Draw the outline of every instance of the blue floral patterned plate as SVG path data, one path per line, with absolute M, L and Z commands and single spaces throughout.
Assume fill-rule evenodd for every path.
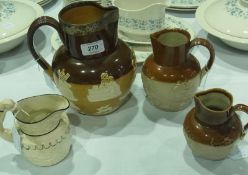
M 191 26 L 185 21 L 177 17 L 176 17 L 169 15 L 165 15 L 165 23 L 164 28 L 179 28 L 187 30 L 191 35 L 191 39 L 192 37 L 193 39 L 195 34 Z M 123 32 L 119 31 L 118 35 L 120 39 L 124 40 L 125 42 L 133 44 L 150 45 L 150 40 L 146 41 L 141 41 L 135 40 L 126 36 L 125 35 Z M 147 38 L 149 38 L 148 36 Z

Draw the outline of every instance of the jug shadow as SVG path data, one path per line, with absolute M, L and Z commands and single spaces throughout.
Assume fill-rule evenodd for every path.
M 141 73 L 142 71 L 143 66 L 144 62 L 139 62 L 137 63 L 136 64 L 137 68 L 136 69 L 136 73 Z
M 69 118 L 72 125 L 79 128 L 84 130 L 91 134 L 108 136 L 113 135 L 119 132 L 127 125 L 132 121 L 138 112 L 137 100 L 135 96 L 134 95 L 130 93 L 128 98 L 126 99 L 127 101 L 118 109 L 112 113 L 104 116 L 93 116 L 81 115 L 73 113 L 68 113 Z M 79 132 L 81 133 L 77 133 L 77 136 L 86 137 L 85 133 Z M 75 132 L 75 130 L 72 131 Z
M 221 160 L 209 160 L 193 155 L 191 151 L 187 145 L 186 144 L 183 155 L 185 161 L 192 169 L 196 170 L 199 174 L 204 175 L 204 174 L 209 175 L 211 172 L 211 174 L 222 175 L 222 174 L 229 175 L 233 175 L 237 174 L 242 175 L 247 174 L 248 170 L 248 164 L 244 159 L 242 160 L 238 160 L 234 161 L 228 158 Z M 207 170 L 208 172 L 205 171 Z
M 26 68 L 36 64 L 30 52 L 29 51 L 27 44 L 27 40 L 25 37 L 25 40 L 20 45 L 16 47 L 11 50 L 4 53 L 0 54 L 0 66 L 1 64 L 0 70 L 0 74 L 7 73 L 16 70 L 21 67 L 24 66 L 24 68 Z M 45 35 L 41 30 L 37 30 L 37 31 L 34 38 L 34 43 L 37 49 L 38 50 L 42 50 L 46 45 L 46 39 Z
M 239 71 L 247 72 L 248 62 L 247 55 L 247 51 L 240 50 L 232 47 L 228 45 L 221 41 L 222 40 L 218 38 L 209 34 L 207 34 L 207 40 L 209 40 L 214 46 L 215 50 L 218 50 L 218 52 L 216 52 L 216 57 L 219 59 L 214 62 L 217 64 L 220 62 L 218 60 L 220 60 L 224 62 L 231 68 L 235 67 L 239 69 Z M 198 34 L 198 35 L 202 35 L 203 31 L 201 30 Z
M 190 106 L 189 106 L 183 110 L 176 112 L 168 112 L 158 108 L 149 102 L 148 98 L 146 96 L 146 100 L 144 100 L 143 107 L 143 112 L 148 119 L 153 122 L 156 123 L 166 126 L 174 126 L 178 127 L 179 126 L 181 127 L 188 112 L 192 107 L 193 109 L 193 101 Z
M 65 159 L 55 165 L 47 167 L 41 167 L 34 165 L 27 160 L 21 155 L 10 154 L 10 155 L 0 158 L 1 163 L 0 166 L 1 172 L 5 172 L 11 174 L 37 174 L 35 175 L 43 174 L 44 171 L 54 175 L 59 174 L 59 175 L 63 174 L 67 175 L 74 171 L 80 172 L 84 174 L 95 174 L 100 169 L 100 165 L 101 165 L 100 161 L 94 157 L 88 154 L 80 144 L 74 140 L 73 141 L 71 149 L 69 153 Z M 75 163 L 74 159 L 78 158 L 79 156 L 81 161 L 80 160 L 79 164 Z M 82 166 L 82 162 L 85 165 L 87 164 L 88 166 Z

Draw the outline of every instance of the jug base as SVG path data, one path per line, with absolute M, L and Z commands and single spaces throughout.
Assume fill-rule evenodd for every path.
M 38 136 L 31 136 L 20 133 L 22 140 L 22 153 L 27 160 L 28 160 L 35 165 L 40 166 L 49 166 L 57 164 L 66 158 L 70 151 L 71 145 L 71 141 L 72 137 L 70 133 L 70 129 L 69 120 L 66 114 L 65 113 L 61 119 L 59 126 L 56 129 L 49 133 L 44 135 Z
M 213 146 L 204 144 L 197 142 L 190 138 L 188 136 L 184 130 L 184 133 L 187 143 L 193 154 L 195 156 L 210 160 L 221 160 L 225 159 L 232 150 L 235 144 L 235 142 L 232 143 L 228 145 L 218 146 Z

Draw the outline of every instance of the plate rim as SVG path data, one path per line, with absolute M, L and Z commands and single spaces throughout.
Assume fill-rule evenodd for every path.
M 44 11 L 42 7 L 38 4 L 32 1 L 15 0 L 13 0 L 11 1 L 13 1 L 20 2 L 26 4 L 32 8 L 33 8 L 36 13 L 36 18 L 40 17 L 40 16 L 44 15 Z M 13 40 L 21 37 L 26 34 L 29 28 L 29 26 L 25 28 L 21 31 L 15 34 L 5 38 L 1 39 L 0 40 L 0 44 L 2 44 Z

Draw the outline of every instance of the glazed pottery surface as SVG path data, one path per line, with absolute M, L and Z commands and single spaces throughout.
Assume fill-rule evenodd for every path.
M 211 67 L 214 61 L 215 54 L 212 46 L 206 39 L 196 38 L 190 41 L 190 35 L 187 31 L 180 29 L 166 29 L 161 31 L 151 34 L 151 40 L 153 48 L 153 54 L 150 55 L 145 62 L 142 69 L 142 77 L 143 85 L 149 101 L 157 107 L 163 109 L 167 111 L 176 111 L 181 110 L 188 106 L 191 102 L 195 92 L 200 84 L 201 80 L 206 73 Z M 189 50 L 196 45 L 202 45 L 208 49 L 210 53 L 210 57 L 208 62 L 206 66 L 201 69 L 198 61 L 193 55 L 189 53 Z
M 21 145 L 22 147 L 22 153 L 27 160 L 38 166 L 49 166 L 54 165 L 62 161 L 68 154 L 70 150 L 72 136 L 70 130 L 70 125 L 69 120 L 66 114 L 63 114 L 63 115 L 56 129 L 53 130 L 47 134 L 38 136 L 33 136 L 27 135 L 19 131 L 20 136 L 22 141 Z M 18 131 L 19 126 L 17 125 L 16 126 Z
M 242 123 L 237 115 L 236 111 L 242 111 L 248 113 L 248 106 L 242 104 L 238 104 L 232 107 L 233 99 L 231 94 L 225 90 L 216 88 L 217 89 L 211 89 L 195 94 L 194 98 L 195 102 L 195 106 L 187 115 L 185 119 L 183 127 L 186 140 L 194 155 L 200 156 L 207 159 L 217 160 L 224 159 L 231 151 L 233 147 L 238 140 L 243 137 L 248 127 L 248 123 L 242 129 Z
M 166 6 L 164 1 L 162 0 L 155 0 L 151 2 L 150 0 L 141 0 L 137 1 L 129 0 L 114 0 L 113 5 L 119 8 L 120 12 L 119 26 L 119 30 L 121 31 L 127 36 L 136 40 L 143 41 L 141 40 L 146 41 L 149 37 L 150 34 L 159 30 L 163 29 L 165 22 L 165 8 Z
M 36 60 L 51 77 L 62 94 L 70 100 L 72 106 L 82 113 L 90 115 L 103 115 L 111 112 L 117 109 L 120 105 L 124 103 L 129 92 L 132 83 L 135 77 L 135 67 L 136 61 L 133 51 L 128 47 L 126 43 L 118 39 L 117 33 L 118 17 L 118 9 L 115 7 L 104 7 L 94 2 L 76 2 L 65 7 L 60 11 L 59 16 L 60 24 L 55 19 L 48 17 L 41 17 L 34 21 L 29 30 L 28 34 L 28 44 L 32 54 Z M 33 32 L 39 27 L 46 24 L 55 27 L 59 34 L 63 44 L 56 52 L 51 66 L 34 50 L 33 43 Z M 85 12 L 89 15 L 87 17 L 83 16 Z
M 58 95 L 54 95 L 44 95 L 31 97 L 21 100 L 16 103 L 9 99 L 4 100 L 0 102 L 0 136 L 5 140 L 13 142 L 17 145 L 21 152 L 23 156 L 27 158 L 32 163 L 39 166 L 48 166 L 53 165 L 63 160 L 68 153 L 70 149 L 71 143 L 71 138 L 69 121 L 67 116 L 65 112 L 69 107 L 69 103 L 67 99 L 62 96 Z M 10 111 L 14 114 L 15 118 L 15 124 L 11 132 L 9 129 L 3 127 L 5 116 L 8 111 Z

